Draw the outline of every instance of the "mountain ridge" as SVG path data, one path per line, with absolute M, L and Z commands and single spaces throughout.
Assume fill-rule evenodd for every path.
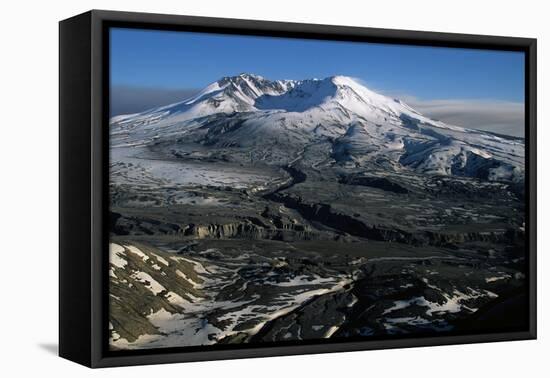
M 225 77 L 209 85 L 196 95 L 183 101 L 127 116 L 118 116 L 111 119 L 111 146 L 141 146 L 163 143 L 175 147 L 176 141 L 184 141 L 219 147 L 249 148 L 254 152 L 286 148 L 290 155 L 296 155 L 304 146 L 324 140 L 331 140 L 330 154 L 337 164 L 364 168 L 378 161 L 387 161 L 385 168 L 395 170 L 405 169 L 427 174 L 456 175 L 496 181 L 522 182 L 524 178 L 524 144 L 521 140 L 502 137 L 496 134 L 447 124 L 426 117 L 400 100 L 387 97 L 370 90 L 357 80 L 347 76 L 337 75 L 321 79 L 289 80 L 269 80 L 257 75 L 243 73 L 237 76 Z M 285 164 L 278 157 L 272 163 Z M 282 151 L 278 151 L 277 156 L 283 156 Z

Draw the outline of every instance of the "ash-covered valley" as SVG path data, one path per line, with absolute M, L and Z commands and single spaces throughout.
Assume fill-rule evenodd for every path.
M 402 102 L 374 93 L 353 79 L 341 75 L 320 80 L 271 81 L 252 74 L 221 78 L 190 99 L 137 114 L 113 117 L 110 126 L 110 345 L 113 350 L 220 344 L 387 337 L 494 331 L 525 326 L 525 261 L 524 140 L 450 125 L 425 117 Z

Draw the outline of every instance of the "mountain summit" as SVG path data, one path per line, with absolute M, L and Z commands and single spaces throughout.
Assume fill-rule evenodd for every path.
M 345 76 L 334 76 L 323 79 L 288 80 L 269 80 L 257 75 L 244 73 L 237 76 L 225 77 L 209 85 L 194 96 L 183 101 L 149 110 L 138 114 L 118 116 L 111 119 L 111 143 L 113 147 L 144 146 L 161 146 L 176 154 L 180 143 L 196 143 L 214 148 L 229 148 L 268 164 L 286 165 L 309 146 L 323 145 L 326 151 L 319 151 L 331 164 L 354 169 L 383 169 L 395 172 L 412 171 L 425 174 L 473 177 L 485 180 L 522 182 L 524 174 L 524 140 L 450 125 L 426 117 L 399 100 L 390 98 L 368 89 L 359 80 Z
M 225 77 L 209 85 L 194 96 L 183 101 L 154 109 L 138 114 L 129 115 L 134 119 L 150 118 L 154 115 L 164 114 L 162 118 L 171 115 L 185 113 L 190 117 L 195 116 L 202 116 L 218 113 L 226 113 L 256 111 L 276 111 L 303 112 L 317 108 L 327 111 L 332 109 L 339 113 L 346 110 L 355 115 L 365 117 L 372 117 L 374 111 L 380 110 L 396 114 L 407 113 L 419 114 L 398 100 L 392 99 L 369 90 L 357 80 L 346 76 L 334 76 L 323 79 L 289 80 L 269 80 L 257 75 L 244 73 L 237 76 Z M 131 117 L 125 115 L 114 117 L 113 121 L 120 121 Z

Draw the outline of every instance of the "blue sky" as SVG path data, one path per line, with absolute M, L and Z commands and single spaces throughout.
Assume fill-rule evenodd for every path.
M 524 53 L 498 51 L 312 40 L 228 35 L 115 28 L 111 30 L 111 116 L 139 112 L 155 107 L 183 100 L 221 77 L 235 75 L 245 72 L 258 74 L 270 79 L 292 79 L 323 78 L 338 74 L 358 78 L 371 89 L 403 100 L 425 115 L 451 124 L 523 137 L 524 131 Z
M 111 82 L 113 86 L 127 86 L 176 89 L 201 88 L 222 77 L 246 72 L 258 74 L 270 79 L 287 79 L 322 78 L 337 74 L 360 78 L 372 89 L 392 93 L 401 93 L 425 99 L 485 99 L 520 102 L 524 101 L 524 61 L 522 53 L 493 51 L 358 43 L 243 36 L 234 36 L 180 32 L 122 29 L 111 30 Z

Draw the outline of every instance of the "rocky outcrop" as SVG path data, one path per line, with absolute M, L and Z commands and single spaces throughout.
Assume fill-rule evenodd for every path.
M 110 233 L 113 235 L 142 235 L 165 234 L 163 235 L 177 234 L 182 232 L 180 225 L 173 223 L 166 222 L 161 220 L 150 217 L 136 216 L 124 216 L 115 212 L 110 212 Z
M 193 223 L 183 224 L 166 223 L 158 219 L 133 216 L 123 216 L 117 213 L 111 213 L 110 230 L 112 235 L 124 236 L 129 235 L 179 235 L 183 237 L 193 237 L 199 239 L 243 239 L 258 240 L 263 239 L 285 241 L 312 240 L 326 239 L 330 240 L 337 236 L 332 233 L 328 232 L 322 233 L 312 230 L 308 227 L 295 221 L 284 219 L 280 216 L 264 213 L 264 220 L 257 217 L 236 217 L 235 221 L 223 223 L 215 223 L 197 224 Z

